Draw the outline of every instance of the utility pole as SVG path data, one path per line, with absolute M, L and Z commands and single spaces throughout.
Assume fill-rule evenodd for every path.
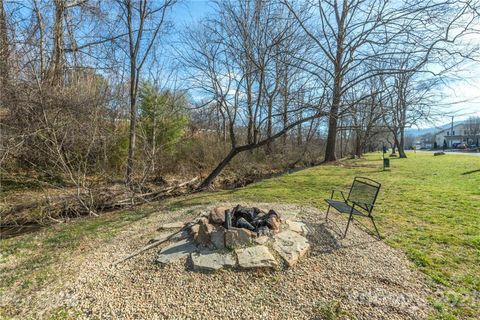
M 451 135 L 452 137 L 450 143 L 450 148 L 453 149 L 453 127 L 454 115 L 452 115 L 451 118 L 452 118 L 451 121 Z

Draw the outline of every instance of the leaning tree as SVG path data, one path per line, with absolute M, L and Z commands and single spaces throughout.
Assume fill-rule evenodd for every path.
M 283 63 L 286 59 L 285 54 L 295 52 L 306 57 L 309 53 L 308 47 L 298 35 L 298 31 L 290 14 L 275 2 L 267 2 L 259 0 L 237 2 L 231 1 L 217 2 L 215 18 L 205 21 L 197 28 L 189 32 L 185 38 L 186 49 L 181 54 L 183 62 L 189 72 L 192 85 L 199 94 L 219 108 L 226 121 L 230 150 L 220 162 L 200 185 L 200 189 L 207 188 L 235 156 L 244 151 L 250 151 L 269 144 L 300 125 L 326 115 L 323 109 L 323 88 L 318 88 L 309 75 L 304 73 L 305 65 L 300 62 L 296 64 L 289 62 L 287 68 Z

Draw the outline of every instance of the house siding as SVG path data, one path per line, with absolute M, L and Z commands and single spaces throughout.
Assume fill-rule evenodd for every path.
M 445 129 L 440 131 L 435 134 L 435 141 L 440 149 L 443 145 L 444 140 L 447 140 L 447 145 L 450 149 L 455 143 L 468 143 L 472 138 L 468 131 L 464 123 L 456 125 L 452 128 Z M 474 143 L 476 143 L 477 139 L 474 139 Z

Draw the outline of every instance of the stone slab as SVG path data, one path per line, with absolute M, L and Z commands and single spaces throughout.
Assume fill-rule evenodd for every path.
M 215 248 L 220 249 L 224 249 L 225 247 L 225 230 L 221 227 L 219 227 L 211 233 L 211 241 Z
M 274 240 L 273 249 L 278 252 L 280 256 L 284 259 L 289 267 L 293 266 L 310 250 L 310 245 L 307 239 L 299 234 L 290 230 L 285 231 L 281 232 L 274 236 Z
M 171 244 L 161 249 L 157 257 L 156 261 L 161 264 L 167 264 L 174 263 L 180 260 L 188 257 L 191 253 L 196 251 L 197 249 L 195 245 L 190 239 L 184 239 L 177 242 Z
M 309 233 L 309 229 L 305 223 L 298 221 L 290 220 L 286 220 L 286 223 L 289 227 L 289 229 L 300 234 L 304 235 L 308 235 Z
M 192 253 L 191 256 L 194 270 L 199 271 L 205 271 L 210 272 L 219 270 L 225 267 L 233 267 L 236 265 L 236 261 L 232 254 L 228 253 L 221 253 L 209 251 L 202 251 L 204 252 Z
M 270 239 L 270 237 L 268 236 L 260 236 L 254 239 L 255 243 L 262 245 L 266 244 Z
M 225 207 L 217 207 L 213 209 L 212 209 L 210 213 L 209 218 L 210 222 L 215 224 L 222 225 L 224 224 L 225 220 L 225 211 L 228 209 Z
M 266 246 L 259 245 L 257 246 L 240 249 L 235 250 L 238 260 L 240 267 L 248 269 L 257 268 L 271 268 L 277 266 L 278 264 L 274 257 Z
M 186 230 L 182 230 L 184 231 L 174 234 L 176 232 L 163 232 L 161 233 L 157 236 L 151 239 L 149 242 L 150 243 L 162 240 L 166 240 L 168 237 L 172 236 L 170 239 L 170 241 L 176 241 L 188 238 L 189 236 L 189 232 Z
M 193 237 L 196 243 L 201 246 L 206 247 L 210 247 L 211 245 L 211 235 L 214 230 L 214 228 L 212 224 L 208 223 L 208 219 L 206 223 L 199 222 L 201 223 L 198 224 L 199 228 L 198 233 Z
M 236 248 L 248 245 L 252 242 L 252 238 L 256 237 L 255 236 L 255 233 L 243 228 L 230 228 L 225 231 L 225 246 L 228 248 Z

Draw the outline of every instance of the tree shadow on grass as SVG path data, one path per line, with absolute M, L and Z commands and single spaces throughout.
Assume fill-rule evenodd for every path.
M 474 173 L 480 173 L 480 169 L 475 169 L 477 170 L 473 170 L 462 173 L 461 175 L 468 175 Z

